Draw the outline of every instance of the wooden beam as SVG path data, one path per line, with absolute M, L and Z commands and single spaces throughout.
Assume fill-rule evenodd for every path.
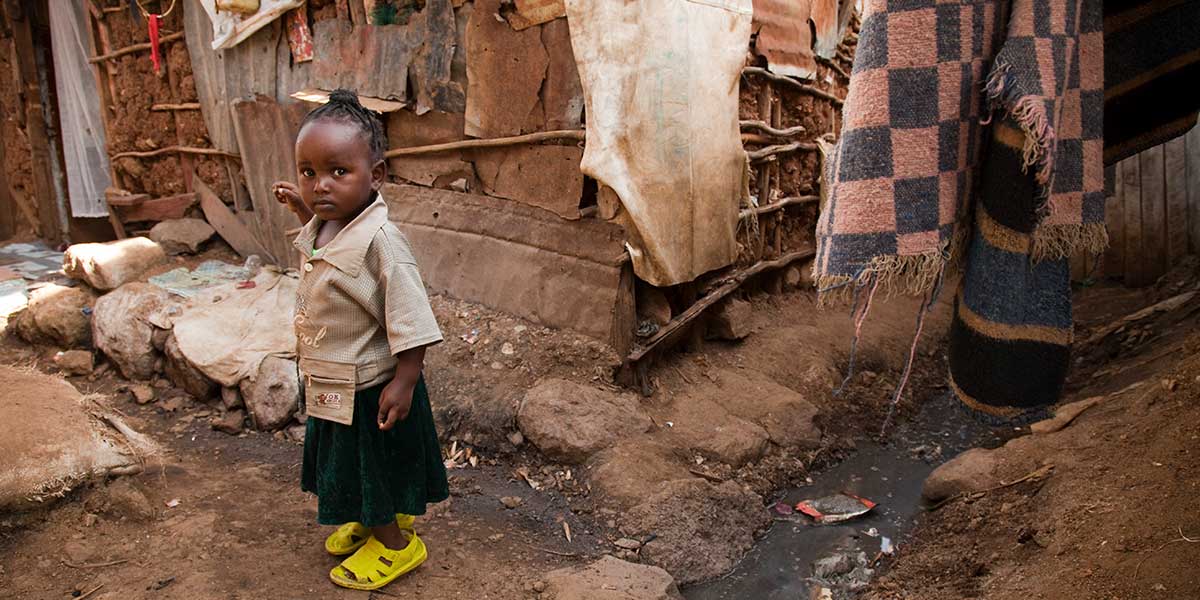
M 92 63 L 92 69 L 100 100 L 100 114 L 105 132 L 105 152 L 111 154 L 111 137 L 113 133 L 109 111 L 114 104 L 115 92 L 112 79 L 111 63 L 104 63 L 102 68 L 100 64 Z M 102 49 L 107 50 L 107 28 L 100 13 L 92 0 L 88 0 L 87 5 L 89 10 L 88 27 L 89 50 L 94 54 Z M 109 222 L 117 239 L 124 239 L 128 236 L 120 217 L 110 206 L 107 211 Z M 113 161 L 109 160 L 110 181 L 112 185 L 118 185 L 119 180 Z
M 769 159 L 775 155 L 797 151 L 801 151 L 814 152 L 818 150 L 818 146 L 814 143 L 795 142 L 783 145 L 775 145 L 753 151 L 746 152 L 751 162 L 756 162 Z
M 192 103 L 178 103 L 177 104 L 167 103 L 156 104 L 152 105 L 150 110 L 155 112 L 170 111 L 182 111 L 201 110 L 201 103 Z
M 24 19 L 13 21 L 13 44 L 19 93 L 24 102 L 23 113 L 25 132 L 30 145 L 32 170 L 33 191 L 39 225 L 37 229 L 39 236 L 56 242 L 61 241 L 62 234 L 58 214 L 57 192 L 53 180 L 50 155 L 50 147 L 39 82 L 39 71 L 36 61 L 36 51 L 32 31 L 33 11 L 25 11 Z
M 744 131 L 749 129 L 759 131 L 766 135 L 774 137 L 793 137 L 802 134 L 806 132 L 806 128 L 802 126 L 797 126 L 784 129 L 778 129 L 763 121 L 747 120 L 739 121 L 740 128 Z
M 252 232 L 199 177 L 193 175 L 193 183 L 206 219 L 218 234 L 241 256 L 258 255 L 266 260 L 278 265 L 278 260 L 269 253 L 259 242 Z
M 631 366 L 639 362 L 658 346 L 690 323 L 706 310 L 740 287 L 747 279 L 764 271 L 786 267 L 792 263 L 815 256 L 815 250 L 809 249 L 789 253 L 773 260 L 761 261 L 731 275 L 715 289 L 695 302 L 627 356 L 623 364 L 625 366 Z
M 102 55 L 92 57 L 87 60 L 92 63 L 96 63 L 113 59 L 122 56 L 147 50 L 152 46 L 150 42 L 134 44 Z M 181 31 L 161 36 L 159 40 L 160 45 L 183 39 L 185 33 Z
M 790 206 L 800 205 L 819 202 L 820 196 L 810 195 L 804 196 L 795 196 L 783 198 L 773 203 L 762 205 L 757 207 L 740 210 L 739 219 L 745 219 L 752 215 L 760 215 L 777 211 Z
M 438 144 L 388 150 L 385 154 L 385 158 L 442 152 L 472 148 L 488 148 L 537 143 L 545 141 L 563 140 L 586 141 L 586 130 L 556 130 L 516 136 L 486 139 L 474 139 Z
M 111 155 L 112 160 L 129 157 L 138 158 L 142 158 L 153 157 L 171 153 L 186 153 L 202 155 L 227 156 L 233 158 L 240 158 L 237 154 L 216 149 L 208 148 L 201 148 L 182 146 L 171 146 L 149 151 L 142 152 L 136 151 L 123 152 Z

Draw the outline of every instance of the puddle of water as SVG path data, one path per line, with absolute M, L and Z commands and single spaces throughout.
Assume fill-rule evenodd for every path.
M 1002 428 L 998 430 L 978 423 L 956 406 L 953 398 L 943 393 L 938 399 L 927 402 L 914 420 L 899 427 L 886 446 L 871 442 L 861 443 L 855 453 L 837 465 L 813 477 L 813 485 L 787 490 L 780 500 L 793 505 L 802 500 L 846 492 L 878 502 L 875 509 L 863 517 L 834 525 L 814 525 L 807 517 L 797 514 L 784 520 L 781 516 L 732 573 L 721 579 L 685 589 L 683 594 L 687 600 L 739 600 L 747 598 L 766 600 L 791 600 L 809 598 L 813 561 L 836 554 L 862 551 L 872 560 L 880 551 L 882 538 L 886 536 L 895 544 L 903 542 L 903 536 L 913 527 L 921 513 L 920 494 L 924 479 L 939 464 L 972 446 L 999 446 L 1010 433 Z M 926 460 L 928 452 L 940 447 L 940 454 Z M 877 538 L 866 534 L 873 527 L 879 533 Z

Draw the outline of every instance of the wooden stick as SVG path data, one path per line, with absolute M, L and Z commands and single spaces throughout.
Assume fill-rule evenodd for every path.
M 158 156 L 174 152 L 205 155 L 225 156 L 240 159 L 239 155 L 229 152 L 217 149 L 209 148 L 201 148 L 182 146 L 170 146 L 150 151 L 140 152 L 135 151 L 123 152 L 115 154 L 110 157 L 113 160 L 128 157 L 142 158 Z
M 802 126 L 797 126 L 784 129 L 778 129 L 762 121 L 744 120 L 739 123 L 742 130 L 752 129 L 757 130 L 767 135 L 777 137 L 793 137 L 803 133 L 807 130 Z
M 752 215 L 760 215 L 780 210 L 788 206 L 806 204 L 820 201 L 819 196 L 807 195 L 809 196 L 794 196 L 783 198 L 773 203 L 751 208 L 741 210 L 739 214 L 739 219 L 744 219 Z
M 150 110 L 158 112 L 161 111 L 178 111 L 201 110 L 201 103 L 178 103 L 180 104 L 165 103 L 152 105 Z
M 842 98 L 785 76 L 781 76 L 759 67 L 747 67 L 743 69 L 743 73 L 762 76 L 770 80 L 787 84 L 805 93 L 828 100 L 836 106 L 841 107 L 845 101 Z
M 755 162 L 767 159 L 775 155 L 800 150 L 813 152 L 818 150 L 817 144 L 811 143 L 795 142 L 784 145 L 776 145 L 749 152 L 747 154 L 752 162 Z
M 101 583 L 89 591 L 81 595 L 77 600 L 85 600 L 103 587 L 105 583 Z
M 566 140 L 585 141 L 587 131 L 580 129 L 578 130 L 556 130 L 516 136 L 485 139 L 476 139 L 422 146 L 393 149 L 385 153 L 386 158 L 442 152 L 473 148 L 488 148 L 524 144 L 530 144 L 544 141 L 559 140 Z
M 817 55 L 817 61 L 825 65 L 834 71 L 842 77 L 848 80 L 850 77 L 842 68 L 833 61 Z
M 740 287 L 742 283 L 751 277 L 766 270 L 782 268 L 794 262 L 815 256 L 815 250 L 809 249 L 789 253 L 773 260 L 759 262 L 730 276 L 728 280 L 719 287 L 693 304 L 681 314 L 674 318 L 638 348 L 629 354 L 624 363 L 630 365 L 637 363 L 665 339 L 688 324 L 704 311 Z
M 151 42 L 144 42 L 125 47 L 105 54 L 89 58 L 89 63 L 95 63 L 146 50 L 151 48 Z M 160 37 L 159 43 L 164 44 L 184 38 L 184 32 L 180 31 Z
M 86 564 L 88 563 L 80 564 L 75 564 L 63 559 L 62 561 L 66 566 L 77 569 L 83 569 L 98 568 L 117 565 L 129 562 L 129 559 L 122 559 L 100 563 Z

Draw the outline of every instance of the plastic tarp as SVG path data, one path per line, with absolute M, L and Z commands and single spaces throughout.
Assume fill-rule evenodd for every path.
M 62 147 L 66 168 L 71 214 L 76 217 L 103 217 L 108 215 L 104 191 L 111 185 L 110 166 L 106 148 L 105 133 L 96 81 L 92 66 L 88 61 L 90 45 L 85 28 L 90 21 L 83 12 L 83 3 L 73 0 L 50 0 L 49 9 L 52 49 L 62 135 Z
M 751 0 L 657 0 L 649 3 L 632 0 L 567 0 L 567 15 L 573 49 L 584 89 L 588 132 L 581 170 L 611 190 L 621 202 L 615 218 L 626 228 L 634 269 L 638 276 L 654 285 L 663 286 L 692 281 L 705 272 L 730 265 L 737 256 L 736 228 L 740 203 L 747 197 L 748 166 L 738 127 L 738 87 L 751 33 Z
M 230 48 L 240 43 L 288 11 L 304 5 L 304 0 L 261 0 L 259 10 L 250 16 L 227 11 L 218 12 L 214 0 L 198 0 L 213 23 L 213 34 L 212 49 L 217 50 Z
M 257 373 L 263 360 L 269 356 L 295 357 L 296 340 L 292 322 L 295 312 L 298 278 L 290 274 L 282 274 L 273 269 L 265 268 L 253 280 L 253 287 L 235 283 L 224 284 L 209 288 L 192 297 L 179 313 L 171 318 L 174 335 L 180 351 L 189 362 L 206 376 L 226 387 L 236 386 L 240 381 Z

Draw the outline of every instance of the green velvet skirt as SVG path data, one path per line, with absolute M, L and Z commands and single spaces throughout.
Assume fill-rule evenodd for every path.
M 409 415 L 389 431 L 380 431 L 377 422 L 379 398 L 386 383 L 356 392 L 353 424 L 349 426 L 316 418 L 307 419 L 301 479 L 302 490 L 318 495 L 318 523 L 325 525 L 339 525 L 353 521 L 372 527 L 394 522 L 396 514 L 421 515 L 426 512 L 426 505 L 444 500 L 449 496 L 448 483 L 425 383 L 422 377 L 416 386 Z

